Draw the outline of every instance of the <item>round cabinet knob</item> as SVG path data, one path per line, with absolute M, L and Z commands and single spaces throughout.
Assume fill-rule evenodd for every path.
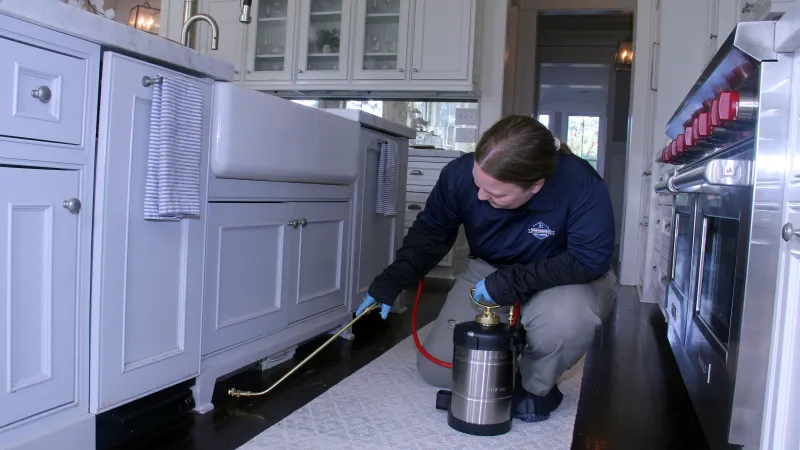
M 414 72 L 418 72 L 418 69 L 414 68 L 413 71 Z
M 298 69 L 297 72 L 298 73 L 303 73 L 303 70 L 302 69 Z
M 794 229 L 792 223 L 786 223 L 782 228 L 782 237 L 785 241 L 789 242 L 794 236 L 800 238 L 800 230 Z
M 52 93 L 49 87 L 45 86 L 42 86 L 37 89 L 32 90 L 31 93 L 32 97 L 39 99 L 43 103 L 48 103 L 52 97 Z
M 75 198 L 71 198 L 62 202 L 62 206 L 66 209 L 71 213 L 76 214 L 80 211 L 81 207 L 81 203 L 79 199 Z
M 289 220 L 291 221 L 287 221 L 287 223 L 288 225 L 294 227 L 292 228 L 297 228 L 298 224 L 299 226 L 299 221 L 295 220 Z
M 237 69 L 236 71 L 235 69 L 234 74 L 238 75 L 240 73 Z
M 400 73 L 404 72 L 404 69 L 403 68 L 398 68 L 398 72 L 402 72 Z
M 303 218 L 299 220 L 298 223 L 300 226 L 305 227 L 308 223 L 308 222 L 306 218 Z

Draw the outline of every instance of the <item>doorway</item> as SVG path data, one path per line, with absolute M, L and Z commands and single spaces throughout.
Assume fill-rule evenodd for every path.
M 617 62 L 617 56 L 626 50 L 632 41 L 633 12 L 624 10 L 590 11 L 539 11 L 537 15 L 535 65 L 534 116 L 572 149 L 574 153 L 589 162 L 604 180 L 608 188 L 614 210 L 617 249 L 619 249 L 622 232 L 625 188 L 626 158 L 630 104 L 631 77 L 630 67 Z

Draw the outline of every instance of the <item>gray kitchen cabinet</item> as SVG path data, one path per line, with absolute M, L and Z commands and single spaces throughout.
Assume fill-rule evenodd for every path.
M 204 306 L 203 355 L 207 355 L 286 328 L 290 324 L 345 304 L 345 282 L 348 271 L 346 263 L 350 225 L 350 202 L 213 203 L 209 204 L 205 275 Z
M 352 281 L 353 285 L 350 308 L 355 309 L 364 298 L 373 280 L 393 261 L 400 242 L 398 229 L 402 228 L 403 212 L 402 207 L 397 208 L 399 215 L 391 216 L 384 215 L 377 212 L 378 176 L 380 157 L 380 140 L 386 136 L 368 130 L 362 130 L 361 146 L 365 149 L 359 176 L 358 194 L 359 199 L 355 231 L 353 274 Z M 400 158 L 402 162 L 404 152 L 400 149 Z M 398 172 L 402 174 L 404 169 L 400 167 Z
M 0 386 L 0 427 L 76 401 L 78 396 L 76 384 L 78 353 L 75 337 L 78 331 L 78 297 L 79 210 L 72 214 L 62 203 L 80 197 L 81 173 L 76 170 L 49 170 L 29 168 L 0 167 L 0 236 L 4 237 L 0 244 L 0 290 L 5 298 L 0 313 L 3 331 L 0 335 Z
M 296 228 L 290 227 L 289 232 L 296 244 L 294 248 L 297 256 L 295 291 L 289 306 L 289 323 L 298 321 L 334 308 L 344 306 L 346 301 L 346 283 L 348 272 L 348 251 L 350 242 L 351 202 L 293 202 L 294 212 L 293 223 L 297 223 Z
M 203 356 L 286 327 L 289 323 L 287 306 L 296 289 L 297 255 L 295 250 L 298 233 L 287 224 L 294 218 L 293 204 L 288 203 L 210 203 L 208 210 L 204 302 Z
M 159 74 L 191 80 L 201 89 L 206 100 L 203 129 L 210 130 L 212 84 L 107 51 L 103 57 L 99 135 L 97 154 L 92 280 L 90 412 L 99 413 L 198 375 L 200 363 L 203 269 L 209 137 L 205 132 L 202 139 L 200 218 L 177 221 L 146 221 L 143 214 L 153 88 L 142 83 L 144 77 L 154 78 Z

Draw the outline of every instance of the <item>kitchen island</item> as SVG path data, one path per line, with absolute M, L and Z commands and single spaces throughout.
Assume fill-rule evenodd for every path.
M 234 71 L 232 65 L 160 37 L 151 35 L 53 0 L 0 0 L 0 79 L 5 87 L 0 97 L 0 199 L 0 274 L 0 290 L 7 293 L 0 317 L 0 393 L 0 448 L 95 449 L 95 416 L 178 385 L 193 384 L 196 411 L 211 410 L 210 393 L 217 378 L 275 355 L 289 354 L 295 345 L 347 322 L 357 304 L 351 294 L 361 255 L 354 248 L 357 219 L 365 204 L 363 180 L 378 170 L 361 163 L 366 151 L 359 123 L 251 90 L 246 93 L 257 107 L 235 125 L 218 113 Z M 198 210 L 178 219 L 145 220 L 152 173 L 161 134 L 172 125 L 162 113 L 160 93 L 176 83 L 191 93 L 192 105 L 177 116 L 194 118 L 190 125 L 180 129 L 178 144 L 190 138 L 197 157 L 192 195 Z M 255 141 L 266 149 L 300 147 L 300 138 L 317 146 L 284 154 L 295 159 L 292 174 L 251 171 L 244 177 L 217 178 L 211 163 L 224 154 L 230 167 L 242 167 L 236 144 L 224 149 L 224 131 L 256 130 L 271 118 L 291 121 L 290 132 L 314 123 L 309 132 L 282 134 L 280 128 Z M 402 161 L 409 130 L 378 131 L 381 140 L 396 139 Z M 336 180 L 327 179 L 318 166 L 331 156 L 341 163 Z M 257 146 L 246 155 L 259 163 Z

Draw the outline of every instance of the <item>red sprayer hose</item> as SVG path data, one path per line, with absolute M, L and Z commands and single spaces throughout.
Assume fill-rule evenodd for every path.
M 412 334 L 418 351 L 430 361 L 440 366 L 447 368 L 452 368 L 452 364 L 438 359 L 427 352 L 422 345 L 418 337 L 417 330 L 417 315 L 419 302 L 423 288 L 423 279 L 420 279 L 418 285 L 412 312 Z M 520 305 L 518 301 L 515 305 L 511 326 L 515 326 L 518 322 Z

